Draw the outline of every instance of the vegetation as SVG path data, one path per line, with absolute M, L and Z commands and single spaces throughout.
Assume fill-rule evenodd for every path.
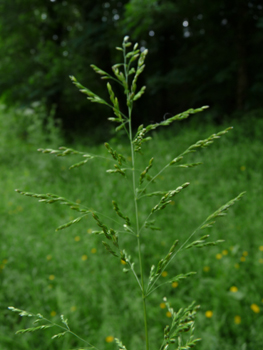
M 72 75 L 103 97 L 107 96 L 102 88 L 95 80 L 89 65 L 94 62 L 105 71 L 109 71 L 117 57 L 114 48 L 121 41 L 123 36 L 129 34 L 131 38 L 149 50 L 149 63 L 145 72 L 145 83 L 148 89 L 148 95 L 141 104 L 139 100 L 140 121 L 135 119 L 137 126 L 142 122 L 161 121 L 164 113 L 178 113 L 190 107 L 194 108 L 207 104 L 212 108 L 211 117 L 221 122 L 222 115 L 227 115 L 237 110 L 248 111 L 262 107 L 261 97 L 263 92 L 262 51 L 263 9 L 261 0 L 238 1 L 183 1 L 128 0 L 122 1 L 112 0 L 106 1 L 24 0 L 1 0 L 0 37 L 1 41 L 0 60 L 0 92 L 9 106 L 16 104 L 24 106 L 36 101 L 43 101 L 48 110 L 56 104 L 56 117 L 61 119 L 65 130 L 69 132 L 73 129 L 80 132 L 105 122 L 110 115 L 104 108 L 98 110 L 91 104 L 87 105 L 78 93 L 73 91 L 67 75 Z M 96 118 L 97 113 L 101 113 L 101 118 Z
M 79 173 L 78 180 L 70 181 L 64 167 L 72 163 L 63 158 L 63 167 L 53 160 L 47 163 L 37 160 L 27 151 L 23 164 L 27 167 L 22 187 L 27 193 L 32 187 L 32 163 L 39 172 L 33 176 L 40 193 L 59 192 L 69 198 L 76 196 L 75 209 L 79 209 L 86 198 L 92 198 L 92 207 L 88 211 L 94 214 L 95 222 L 88 216 L 75 226 L 71 226 L 75 217 L 70 218 L 70 235 L 73 245 L 69 245 L 69 235 L 61 235 L 54 241 L 48 227 L 57 220 L 65 219 L 65 211 L 58 207 L 44 209 L 42 215 L 36 206 L 31 204 L 33 223 L 28 215 L 21 215 L 20 200 L 15 200 L 16 208 L 4 216 L 15 215 L 18 227 L 28 228 L 18 237 L 11 227 L 10 244 L 3 246 L 2 276 L 6 294 L 15 306 L 19 300 L 21 309 L 30 309 L 34 314 L 44 308 L 54 319 L 60 314 L 71 315 L 70 319 L 75 328 L 74 332 L 100 347 L 110 346 L 115 337 L 121 339 L 128 348 L 139 347 L 145 336 L 142 329 L 143 317 L 139 312 L 141 308 L 140 295 L 134 292 L 136 283 L 143 286 L 143 272 L 150 270 L 153 256 L 157 262 L 173 244 L 176 232 L 180 232 L 180 242 L 188 241 L 190 233 L 202 222 L 206 224 L 224 212 L 228 207 L 215 211 L 222 203 L 222 198 L 226 203 L 240 188 L 240 181 L 245 184 L 247 180 L 246 173 L 255 178 L 257 171 L 247 172 L 250 156 L 246 153 L 238 153 L 247 146 L 243 138 L 243 129 L 239 125 L 239 134 L 222 142 L 217 148 L 207 151 L 211 171 L 204 174 L 196 167 L 188 173 L 188 168 L 198 164 L 195 157 L 177 173 L 176 182 L 185 183 L 185 175 L 196 184 L 195 189 L 189 188 L 187 195 L 182 190 L 180 203 L 171 199 L 166 204 L 166 197 L 161 203 L 167 207 L 163 214 L 157 217 L 161 232 L 148 223 L 153 232 L 146 230 L 137 248 L 131 244 L 129 235 L 121 236 L 121 242 L 131 254 L 142 253 L 145 258 L 143 262 L 140 257 L 136 261 L 142 271 L 136 274 L 127 254 L 115 244 L 120 259 L 103 258 L 107 253 L 101 244 L 100 236 L 88 235 L 97 230 L 93 225 L 98 223 L 107 239 L 108 233 L 95 211 L 95 206 L 108 217 L 113 216 L 109 199 L 116 198 L 118 189 L 119 205 L 129 213 L 132 209 L 133 191 L 128 192 L 115 175 L 111 183 L 102 168 L 109 167 L 112 160 L 105 158 L 105 149 L 98 147 L 95 153 L 102 157 L 101 164 L 90 162 L 88 167 L 73 169 Z M 165 293 L 174 308 L 188 307 L 190 301 L 197 299 L 205 308 L 196 323 L 202 325 L 198 332 L 205 340 L 199 349 L 218 348 L 259 348 L 262 340 L 259 330 L 262 326 L 260 315 L 260 278 L 257 288 L 248 281 L 244 284 L 244 274 L 248 280 L 247 269 L 253 270 L 255 276 L 260 274 L 263 247 L 256 233 L 252 238 L 246 230 L 251 230 L 249 214 L 257 216 L 256 210 L 247 213 L 247 204 L 257 201 L 253 198 L 239 205 L 240 216 L 232 214 L 230 224 L 223 220 L 213 227 L 214 240 L 220 241 L 225 235 L 222 230 L 227 231 L 228 245 L 222 248 L 216 246 L 207 251 L 194 251 L 176 256 L 176 265 L 164 262 L 160 270 L 155 271 L 157 278 L 166 282 Z M 158 188 L 174 182 L 174 169 L 165 165 L 175 163 L 174 138 L 168 138 L 169 132 L 160 133 L 154 132 L 155 163 L 159 169 L 167 168 L 165 173 L 158 175 Z M 166 305 L 160 299 L 160 294 L 153 289 L 148 301 L 150 305 L 160 305 L 160 307 L 149 307 L 148 314 L 151 347 L 158 343 L 163 329 L 173 312 L 169 307 L 165 314 L 164 309 Z M 197 142 L 189 149 L 188 133 L 183 128 L 177 132 L 178 153 L 199 148 Z M 39 336 L 35 338 L 31 336 L 18 341 L 17 347 L 22 349 L 39 347 Z M 7 322 L 3 323 L 3 342 L 6 347 L 14 341 L 6 335 L 6 328 L 15 323 L 15 315 L 5 314 Z M 138 212 L 137 221 L 160 208 L 145 201 Z M 200 275 L 189 284 L 173 276 L 198 269 Z M 127 155 L 130 145 L 123 143 L 119 146 L 118 139 L 114 138 L 109 143 L 120 152 Z M 136 168 L 143 168 L 153 153 L 145 148 L 143 157 L 137 159 Z M 83 346 L 78 341 L 70 338 L 63 338 L 61 348 Z M 19 251 L 24 256 L 19 263 L 19 270 L 28 272 L 18 277 L 16 259 L 8 256 L 13 249 L 15 257 Z M 14 165 L 21 157 L 22 147 L 16 153 L 9 138 L 10 146 L 9 152 Z M 130 268 L 138 278 L 118 278 L 121 266 L 126 270 Z M 197 141 L 205 130 L 197 129 L 196 124 L 191 134 Z M 90 91 L 73 81 L 92 99 L 98 99 Z M 43 201 L 56 201 L 56 197 L 37 195 Z M 38 233 L 40 239 L 36 239 L 35 232 L 37 219 L 41 229 Z M 57 128 L 50 122 L 51 135 L 57 135 Z M 80 186 L 87 179 L 96 186 Z M 115 111 L 121 125 L 125 125 L 126 121 Z M 116 243 L 116 232 L 114 228 L 110 241 Z M 258 141 L 251 146 L 256 153 L 259 148 Z M 132 231 L 125 216 L 127 233 Z M 206 220 L 207 212 L 214 212 L 213 217 Z M 27 249 L 33 242 L 35 247 L 34 252 Z M 115 157 L 114 151 L 107 145 L 108 152 Z M 47 342 L 50 350 L 58 345 Z M 164 125 L 178 118 L 163 120 Z M 29 327 L 26 320 L 22 320 L 23 328 Z M 121 217 L 118 207 L 114 205 L 116 213 Z M 47 149 L 44 153 L 59 153 Z M 194 245 L 206 245 L 202 240 Z M 128 107 L 130 120 L 131 106 L 128 102 Z M 139 176 L 142 181 L 147 171 Z M 116 166 L 114 172 L 123 172 Z M 116 108 L 116 100 L 111 98 L 112 102 Z M 63 199 L 65 205 L 73 204 Z M 17 282 L 22 287 L 13 288 Z M 231 145 L 231 152 L 224 151 Z M 134 163 L 130 166 L 134 175 Z M 50 177 L 50 169 L 56 176 Z M 133 154 L 129 162 L 134 162 Z M 176 208 L 176 221 L 173 216 Z M 111 97 L 113 91 L 108 87 Z M 13 267 L 12 274 L 7 271 Z M 74 254 L 80 258 L 74 260 Z M 28 296 L 25 302 L 24 293 Z M 125 40 L 123 48 L 128 44 Z M 108 251 L 113 250 L 106 245 Z M 186 113 L 179 116 L 186 117 Z

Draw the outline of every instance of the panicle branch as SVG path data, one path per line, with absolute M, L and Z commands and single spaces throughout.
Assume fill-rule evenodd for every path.
M 210 235 L 204 235 L 197 240 L 189 242 L 195 233 L 206 228 L 212 227 L 215 223 L 217 218 L 226 215 L 230 207 L 243 197 L 244 192 L 222 206 L 207 218 L 188 238 L 178 249 L 179 242 L 176 238 L 166 255 L 158 262 L 157 267 L 152 266 L 150 271 L 147 288 L 144 282 L 144 265 L 142 259 L 142 253 L 141 232 L 144 228 L 159 231 L 159 227 L 155 225 L 155 220 L 149 220 L 150 216 L 156 212 L 161 210 L 171 203 L 173 197 L 190 185 L 188 181 L 173 190 L 165 191 L 156 191 L 147 194 L 146 189 L 162 172 L 170 166 L 181 168 L 191 168 L 203 164 L 199 162 L 182 164 L 182 160 L 188 154 L 209 146 L 217 139 L 228 132 L 231 128 L 226 129 L 197 142 L 190 146 L 182 153 L 171 161 L 153 177 L 148 174 L 153 165 L 154 158 L 150 159 L 148 164 L 137 178 L 135 164 L 135 153 L 141 153 L 142 144 L 152 139 L 146 134 L 162 126 L 168 126 L 174 122 L 183 120 L 194 114 L 204 111 L 208 106 L 195 109 L 191 108 L 186 111 L 175 115 L 158 123 L 151 124 L 147 126 L 140 125 L 135 135 L 133 135 L 132 124 L 132 115 L 133 103 L 141 97 L 145 91 L 146 87 L 137 88 L 138 80 L 145 68 L 145 61 L 148 50 L 140 50 L 137 43 L 131 48 L 132 44 L 128 36 L 124 36 L 122 47 L 115 48 L 123 53 L 123 63 L 118 63 L 112 66 L 113 76 L 93 64 L 91 68 L 105 80 L 109 80 L 122 86 L 126 100 L 127 114 L 123 113 L 120 109 L 119 99 L 114 92 L 114 86 L 108 81 L 106 86 L 109 96 L 109 103 L 78 82 L 74 76 L 69 76 L 73 83 L 91 102 L 105 105 L 113 110 L 114 116 L 107 119 L 112 122 L 117 123 L 116 132 L 123 129 L 126 133 L 130 142 L 132 169 L 122 168 L 127 159 L 111 147 L 109 143 L 105 143 L 106 149 L 116 163 L 113 169 L 108 169 L 107 173 L 118 173 L 125 177 L 127 169 L 132 172 L 132 185 L 134 204 L 134 216 L 136 223 L 133 228 L 129 215 L 124 214 L 115 200 L 112 200 L 113 210 L 125 222 L 122 226 L 122 231 L 109 227 L 99 216 L 116 221 L 110 217 L 60 196 L 51 193 L 41 194 L 16 190 L 19 194 L 35 198 L 42 202 L 50 204 L 57 203 L 65 205 L 81 214 L 80 216 L 58 227 L 57 231 L 68 227 L 79 222 L 84 218 L 91 214 L 100 230 L 91 232 L 100 235 L 104 235 L 105 239 L 102 243 L 108 252 L 119 259 L 125 265 L 123 272 L 132 272 L 141 292 L 145 334 L 145 349 L 149 350 L 149 344 L 146 299 L 151 293 L 164 284 L 181 281 L 195 274 L 195 272 L 190 272 L 183 274 L 179 274 L 168 281 L 164 283 L 157 285 L 159 278 L 178 252 L 195 247 L 200 248 L 218 244 L 224 241 L 206 242 Z M 177 350 L 186 350 L 194 347 L 201 340 L 194 337 L 194 324 L 197 310 L 200 308 L 193 303 L 185 308 L 181 308 L 176 312 L 164 297 L 165 304 L 171 317 L 171 324 L 164 327 L 164 338 L 159 350 L 167 350 L 169 346 L 177 347 Z M 56 326 L 60 328 L 63 332 L 53 335 L 52 339 L 63 337 L 68 333 L 72 334 L 88 345 L 88 349 L 96 349 L 93 345 L 82 339 L 70 330 L 67 319 L 61 314 L 62 325 L 53 323 L 39 314 L 34 314 L 12 307 L 8 309 L 22 316 L 37 318 L 34 323 L 36 326 L 20 330 L 16 333 L 26 333 L 49 328 Z M 86 159 L 72 165 L 70 169 L 84 165 L 90 160 L 98 156 L 91 154 L 77 151 L 71 148 L 61 147 L 57 149 L 39 149 L 38 151 L 62 157 L 70 155 L 79 155 Z M 119 239 L 119 234 L 125 232 L 137 238 L 137 244 L 139 267 L 139 274 L 135 270 L 135 265 L 131 257 L 121 245 Z M 138 205 L 138 199 L 161 195 L 160 201 L 152 209 L 147 218 L 141 226 Z M 119 350 L 127 350 L 119 339 L 114 338 Z M 143 180 L 148 180 L 148 184 L 142 189 Z M 137 180 L 140 188 L 135 188 Z

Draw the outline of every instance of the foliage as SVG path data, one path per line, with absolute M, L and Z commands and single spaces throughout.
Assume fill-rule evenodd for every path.
M 162 109 L 176 96 L 176 107 L 183 108 L 189 103 L 194 106 L 205 101 L 218 112 L 230 112 L 234 110 L 245 110 L 260 107 L 259 97 L 262 92 L 262 70 L 258 53 L 259 42 L 262 37 L 262 30 L 263 8 L 260 1 L 245 2 L 212 1 L 180 1 L 174 2 L 167 0 L 160 2 L 146 0 L 142 1 L 132 0 L 125 6 L 124 24 L 127 32 L 131 33 L 136 40 L 144 40 L 144 44 L 152 54 L 149 70 L 151 73 L 148 77 L 147 85 L 150 85 L 151 91 L 156 97 Z M 228 47 L 227 51 L 222 48 Z
M 134 45 L 133 49 L 127 52 L 127 48 L 132 45 L 126 35 L 121 46 L 116 49 L 122 52 L 124 61 L 113 66 L 114 77 L 94 65 L 92 67 L 103 79 L 112 80 L 122 86 L 126 97 L 127 109 L 127 114 L 121 111 L 117 99 L 109 82 L 107 86 L 111 102 L 110 104 L 90 90 L 81 85 L 75 78 L 71 77 L 74 84 L 93 102 L 109 106 L 117 118 L 109 118 L 112 122 L 117 123 L 116 131 L 125 130 L 130 143 L 131 164 L 127 167 L 128 156 L 121 155 L 107 143 L 104 145 L 114 161 L 114 169 L 108 169 L 107 172 L 116 176 L 122 175 L 128 181 L 127 185 L 132 188 L 131 195 L 134 206 L 128 215 L 121 210 L 115 199 L 112 202 L 114 211 L 125 223 L 121 223 L 99 211 L 82 204 L 51 193 L 41 194 L 18 190 L 17 192 L 26 196 L 38 198 L 40 202 L 52 204 L 59 203 L 66 206 L 82 215 L 56 228 L 60 230 L 79 222 L 91 214 L 100 230 L 90 232 L 104 237 L 103 244 L 107 252 L 111 254 L 125 265 L 124 272 L 130 272 L 134 277 L 141 296 L 141 311 L 143 315 L 145 348 L 149 350 L 149 316 L 146 305 L 151 294 L 167 283 L 176 283 L 194 274 L 195 272 L 181 273 L 165 283 L 160 283 L 160 278 L 165 275 L 167 267 L 178 254 L 190 248 L 202 248 L 208 246 L 215 246 L 223 242 L 222 240 L 208 241 L 209 235 L 198 232 L 212 227 L 219 217 L 226 215 L 229 209 L 236 201 L 240 200 L 244 193 L 229 201 L 204 220 L 183 243 L 178 246 L 178 240 L 174 241 L 166 255 L 155 265 L 151 266 L 147 283 L 146 278 L 147 274 L 143 260 L 144 251 L 143 246 L 143 236 L 146 229 L 159 230 L 154 224 L 155 220 L 150 220 L 155 213 L 164 209 L 172 202 L 173 197 L 189 186 L 188 181 L 175 189 L 169 190 L 148 192 L 150 187 L 167 168 L 193 168 L 202 163 L 180 163 L 186 156 L 209 146 L 216 140 L 228 132 L 229 128 L 210 136 L 191 145 L 177 157 L 172 159 L 159 171 L 153 176 L 147 174 L 153 166 L 153 158 L 150 159 L 149 163 L 143 171 L 137 168 L 137 161 L 144 143 L 150 141 L 151 137 L 145 137 L 147 133 L 162 126 L 167 126 L 176 121 L 185 119 L 191 114 L 200 112 L 207 108 L 206 106 L 181 113 L 159 123 L 150 124 L 145 127 L 141 125 L 134 136 L 132 129 L 132 115 L 133 103 L 145 92 L 145 86 L 137 91 L 137 81 L 145 66 L 144 62 L 147 54 L 147 50 L 140 52 L 138 44 Z M 164 339 L 160 349 L 167 349 L 170 345 L 179 349 L 189 349 L 195 346 L 200 339 L 194 337 L 196 311 L 199 307 L 193 303 L 188 306 L 180 308 L 176 313 L 165 297 L 164 301 L 171 319 L 171 325 L 164 328 Z M 9 309 L 20 314 L 19 316 L 36 317 L 36 322 L 40 325 L 23 329 L 20 333 L 32 332 L 58 325 L 46 319 L 40 314 L 35 314 L 11 307 Z M 75 164 L 69 168 L 80 167 L 96 156 L 61 146 L 59 150 L 47 149 L 38 149 L 44 153 L 54 154 L 58 156 L 79 155 L 87 158 L 83 161 Z M 125 232 L 130 236 L 130 242 L 137 241 L 137 258 L 130 255 L 130 251 L 123 247 L 121 239 Z M 140 209 L 143 204 L 148 202 L 148 197 L 156 197 L 160 197 L 159 201 L 154 199 L 155 204 L 145 217 L 141 218 Z M 54 335 L 53 338 L 59 338 L 69 333 L 76 335 L 69 328 L 67 320 L 61 315 L 64 332 Z M 126 348 L 117 337 L 116 342 L 120 350 Z M 192 241 L 192 237 L 198 233 L 202 236 L 199 239 Z M 90 348 L 97 348 L 88 342 L 84 341 Z M 50 280 L 55 279 L 52 274 Z M 136 262 L 140 267 L 135 267 Z M 147 185 L 143 182 L 147 180 Z
M 77 93 L 72 92 L 71 86 L 68 77 L 69 72 L 86 80 L 90 81 L 92 77 L 88 68 L 87 62 L 97 61 L 98 63 L 105 62 L 104 57 L 112 55 L 108 43 L 114 34 L 116 22 L 110 15 L 106 23 L 102 21 L 103 13 L 108 11 L 104 1 L 90 2 L 77 1 L 71 2 L 59 0 L 53 1 L 40 0 L 26 1 L 14 0 L 12 4 L 8 1 L 1 1 L 1 13 L 6 15 L 1 17 L 0 30 L 1 43 L 0 66 L 1 75 L 6 78 L 0 82 L 0 90 L 8 106 L 17 104 L 24 106 L 36 101 L 44 101 L 49 111 L 55 103 L 56 107 L 56 116 L 62 120 L 65 129 L 76 129 L 81 130 L 83 124 L 90 126 L 95 124 L 91 117 L 85 119 L 80 117 L 83 113 L 85 102 Z M 95 112 L 92 107 L 87 110 L 90 117 Z M 117 6 L 118 12 L 122 12 L 122 7 Z
M 69 132 L 73 130 L 94 129 L 96 125 L 104 123 L 110 115 L 104 108 L 96 110 L 92 104 L 87 105 L 82 97 L 76 92 L 72 92 L 68 77 L 69 73 L 84 82 L 88 82 L 92 91 L 96 91 L 103 98 L 107 97 L 104 91 L 94 80 L 92 73 L 88 68 L 91 62 L 96 62 L 106 72 L 116 60 L 116 54 L 112 49 L 127 33 L 143 47 L 149 48 L 150 61 L 144 77 L 149 93 L 142 104 L 139 100 L 137 111 L 141 112 L 139 117 L 134 116 L 134 126 L 142 122 L 157 121 L 163 119 L 163 110 L 173 113 L 186 109 L 190 105 L 196 107 L 205 103 L 213 107 L 214 118 L 219 121 L 224 113 L 231 113 L 237 109 L 246 111 L 261 107 L 262 85 L 263 76 L 261 62 L 262 52 L 263 8 L 260 0 L 233 2 L 225 1 L 180 1 L 126 0 L 121 2 L 116 0 L 90 2 L 77 0 L 73 2 L 61 0 L 52 1 L 32 0 L 2 0 L 0 6 L 1 13 L 0 34 L 1 41 L 0 60 L 0 73 L 2 77 L 0 84 L 0 91 L 9 107 L 18 104 L 24 106 L 36 101 L 44 101 L 48 109 L 56 103 L 56 116 L 62 120 L 64 128 Z M 121 106 L 125 106 L 125 100 L 120 99 Z M 96 117 L 99 112 L 100 118 Z
M 15 147 L 19 148 L 22 141 L 30 147 L 37 146 L 38 144 L 47 142 L 51 145 L 54 145 L 57 141 L 62 139 L 60 124 L 60 120 L 54 120 L 55 106 L 51 109 L 49 115 L 46 109 L 44 103 L 36 102 L 24 108 L 13 108 L 11 112 L 5 104 L 1 104 L 1 112 L 0 125 L 1 131 L 0 144 L 1 152 L 6 154 L 6 145 L 8 144 L 11 148 Z

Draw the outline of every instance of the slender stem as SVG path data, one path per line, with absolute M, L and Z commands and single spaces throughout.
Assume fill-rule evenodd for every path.
M 136 234 L 132 232 L 125 231 L 121 230 L 118 231 L 119 233 L 128 234 L 132 236 L 137 238 Z
M 71 334 L 77 338 L 90 346 L 90 347 L 98 350 L 98 348 L 97 348 L 93 345 L 88 342 L 79 336 L 75 333 L 71 331 L 67 326 L 67 328 L 56 323 L 54 323 L 48 319 L 47 319 L 43 317 L 42 319 L 41 317 L 41 319 L 46 321 L 51 324 L 60 328 L 61 329 L 65 330 L 66 332 Z
M 93 211 L 91 212 L 99 215 L 110 220 L 111 221 L 116 223 L 120 226 L 122 226 L 122 224 L 116 220 L 111 217 L 108 216 L 103 214 L 104 213 L 102 213 L 98 211 Z
M 127 92 L 127 100 L 129 124 L 129 137 L 131 150 L 132 166 L 132 173 L 133 193 L 135 210 L 136 224 L 136 231 L 138 251 L 140 269 L 141 279 L 141 287 L 143 306 L 144 321 L 145 335 L 145 340 L 146 350 L 149 350 L 149 343 L 148 332 L 147 317 L 146 302 L 144 282 L 143 273 L 143 268 L 141 252 L 140 232 L 139 225 L 138 209 L 137 200 L 136 187 L 135 166 L 135 162 L 133 142 L 131 117 L 132 113 L 132 101 L 129 101 L 129 92 Z M 127 86 L 128 86 L 128 75 L 126 59 L 126 54 L 125 45 L 123 45 L 124 68 L 124 72 Z
M 143 267 L 141 253 L 140 231 L 139 226 L 138 209 L 136 192 L 135 173 L 135 165 L 134 152 L 132 140 L 132 139 L 132 138 L 131 117 L 129 123 L 130 135 L 131 153 L 132 161 L 132 165 L 133 169 L 132 174 L 134 202 L 135 208 L 136 224 L 137 242 L 138 248 L 139 260 L 141 279 L 141 286 L 142 296 L 143 306 L 144 318 L 145 334 L 146 350 L 149 350 L 148 328 L 147 322 L 147 318 L 146 301 L 144 284 L 143 271 Z M 129 114 L 131 114 L 131 109 L 129 109 Z
M 201 228 L 207 221 L 207 219 L 200 225 L 199 225 L 197 229 L 193 231 L 191 235 L 187 238 L 185 242 L 181 245 L 177 251 L 175 251 L 173 255 L 169 261 L 163 268 L 158 276 L 152 284 L 150 288 L 148 289 L 145 297 L 146 297 L 152 293 L 155 289 L 159 288 L 162 284 L 154 288 L 155 283 L 156 284 L 162 273 L 165 269 L 171 262 L 178 253 L 183 250 L 183 249 L 190 239 L 194 236 L 196 232 L 198 232 Z
M 160 170 L 147 184 L 142 190 L 142 194 L 150 184 L 162 173 L 165 169 L 169 167 L 170 164 L 168 164 Z M 137 198 L 139 199 L 144 196 L 140 196 L 140 197 Z
M 140 233 L 143 228 L 144 228 L 145 224 L 148 220 L 152 214 L 152 211 L 145 220 L 143 224 L 139 230 Z
M 142 287 L 139 279 L 132 265 L 132 264 L 129 263 L 131 270 L 132 271 L 139 286 L 141 291 L 142 291 Z
M 167 282 L 163 283 L 159 285 L 153 289 L 151 289 L 148 293 L 147 291 L 146 298 L 153 292 L 160 287 L 164 285 L 169 283 L 170 282 Z

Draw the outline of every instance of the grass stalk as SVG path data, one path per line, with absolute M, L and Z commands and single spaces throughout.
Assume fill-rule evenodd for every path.
M 134 206 L 135 210 L 136 228 L 137 243 L 138 249 L 139 265 L 140 269 L 141 281 L 141 290 L 142 294 L 143 310 L 144 318 L 145 340 L 145 346 L 146 350 L 149 350 L 149 346 L 148 327 L 147 318 L 146 299 L 144 283 L 143 272 L 143 264 L 141 250 L 140 231 L 139 226 L 138 207 L 137 198 L 136 187 L 135 164 L 135 154 L 132 139 L 132 124 L 131 119 L 132 109 L 133 108 L 129 107 L 129 127 L 130 145 L 131 149 L 132 167 L 132 176 L 133 190 Z
M 103 144 L 114 161 L 113 169 L 107 169 L 105 173 L 120 176 L 126 180 L 127 170 L 132 173 L 129 177 L 129 191 L 133 191 L 130 199 L 132 206 L 130 215 L 126 212 L 129 208 L 123 200 L 123 195 L 115 201 L 116 193 L 111 193 L 115 200 L 112 200 L 113 209 L 120 219 L 116 221 L 107 212 L 103 213 L 79 204 L 81 200 L 72 201 L 58 195 L 50 193 L 42 194 L 15 190 L 20 194 L 36 198 L 41 202 L 50 204 L 59 203 L 77 212 L 80 216 L 58 227 L 56 231 L 69 227 L 91 214 L 100 230 L 88 232 L 98 235 L 102 235 L 105 239 L 102 243 L 107 252 L 126 265 L 122 272 L 132 272 L 138 284 L 141 294 L 140 311 L 143 315 L 144 323 L 144 342 L 145 350 L 149 350 L 148 318 L 146 300 L 151 293 L 166 283 L 175 288 L 179 282 L 195 274 L 196 272 L 181 273 L 162 283 L 160 278 L 168 275 L 167 268 L 170 263 L 179 252 L 192 248 L 200 248 L 219 245 L 224 240 L 208 241 L 209 234 L 200 234 L 196 241 L 191 241 L 197 232 L 210 228 L 216 223 L 218 217 L 226 215 L 229 208 L 239 200 L 244 193 L 229 201 L 214 212 L 185 240 L 183 231 L 179 236 L 185 243 L 179 243 L 179 239 L 175 239 L 168 252 L 156 265 L 152 265 L 149 272 L 145 271 L 144 264 L 148 266 L 147 255 L 143 256 L 141 238 L 143 233 L 145 243 L 150 237 L 146 230 L 161 231 L 160 225 L 155 225 L 155 213 L 164 209 L 169 205 L 175 203 L 172 198 L 190 185 L 188 181 L 179 186 L 168 189 L 168 181 L 160 185 L 160 191 L 149 192 L 149 188 L 164 170 L 171 166 L 175 168 L 190 168 L 198 166 L 203 163 L 183 163 L 186 155 L 207 147 L 230 130 L 230 127 L 203 140 L 198 141 L 190 146 L 182 153 L 171 161 L 152 177 L 150 169 L 161 164 L 152 157 L 143 169 L 137 156 L 142 154 L 141 149 L 143 143 L 152 140 L 147 134 L 158 127 L 167 126 L 174 122 L 187 118 L 191 114 L 199 113 L 208 107 L 206 106 L 195 109 L 191 109 L 173 116 L 158 123 L 139 126 L 137 132 L 133 136 L 132 120 L 133 103 L 141 97 L 145 90 L 145 86 L 137 91 L 137 81 L 145 66 L 144 62 L 148 51 L 139 49 L 137 43 L 126 54 L 126 49 L 132 45 L 126 36 L 121 47 L 116 48 L 123 53 L 124 64 L 118 63 L 112 67 L 115 78 L 94 65 L 90 66 L 104 79 L 116 81 L 123 86 L 127 104 L 127 116 L 120 111 L 118 99 L 109 81 L 107 87 L 111 104 L 80 84 L 74 76 L 70 78 L 81 92 L 87 95 L 90 101 L 112 107 L 115 117 L 108 120 L 118 124 L 115 130 L 125 132 L 130 142 L 130 147 L 124 150 L 124 155 L 118 153 L 119 149 L 114 149 L 107 143 Z M 199 342 L 200 338 L 194 339 L 194 322 L 199 305 L 192 303 L 186 307 L 181 307 L 177 313 L 165 297 L 160 305 L 162 309 L 167 308 L 166 316 L 172 319 L 169 325 L 165 326 L 160 349 L 165 350 L 169 347 L 178 350 L 193 348 Z M 66 328 L 45 319 L 39 314 L 35 315 L 10 306 L 11 311 L 18 312 L 20 316 L 37 317 L 38 326 L 25 329 L 17 332 L 22 333 L 34 332 L 40 329 L 50 328 L 50 325 L 44 325 L 40 322 L 45 321 L 66 331 L 53 336 L 52 339 L 59 338 L 70 333 L 93 348 L 98 349 L 70 330 L 66 319 L 61 314 L 61 320 Z M 134 260 L 122 246 L 122 233 L 127 233 L 137 238 L 139 269 L 137 273 L 134 268 Z M 70 148 L 62 147 L 56 150 L 50 149 L 38 149 L 41 151 L 59 156 L 74 155 L 82 156 L 86 159 L 72 165 L 69 169 L 81 166 L 97 156 L 76 151 Z M 115 341 L 119 350 L 127 350 L 126 346 L 117 338 L 111 335 L 105 338 L 106 343 Z M 252 304 L 252 309 L 257 314 L 260 310 L 256 304 Z M 169 221 L 163 219 L 163 226 L 168 229 Z M 138 203 L 139 199 L 147 205 L 140 205 L 140 221 Z M 217 254 L 221 258 L 229 252 L 225 249 L 222 254 Z M 131 168 L 126 165 L 131 154 Z M 212 318 L 213 311 L 209 310 L 207 318 Z M 187 226 L 189 216 L 181 222 Z M 88 259 L 86 254 L 81 257 L 82 262 Z M 4 258 L 2 266 L 2 270 L 8 259 Z M 79 241 L 81 236 L 75 236 L 75 242 Z M 149 276 L 147 284 L 144 280 L 144 276 Z M 147 197 L 154 197 L 149 203 Z M 97 248 L 92 248 L 91 252 L 95 253 Z M 50 275 L 50 280 L 54 279 L 55 275 Z M 52 311 L 51 316 L 56 315 L 56 311 Z M 109 226 L 112 222 L 116 223 L 113 227 Z M 248 253 L 242 255 L 242 261 Z M 155 345 L 155 340 L 151 339 L 151 343 Z M 174 174 L 171 182 L 174 183 Z M 179 210 L 178 221 L 181 214 Z M 157 251 L 153 254 L 158 256 Z M 182 245 L 177 249 L 178 244 Z M 155 203 L 153 207 L 151 201 Z M 194 211 L 196 206 L 194 202 Z

